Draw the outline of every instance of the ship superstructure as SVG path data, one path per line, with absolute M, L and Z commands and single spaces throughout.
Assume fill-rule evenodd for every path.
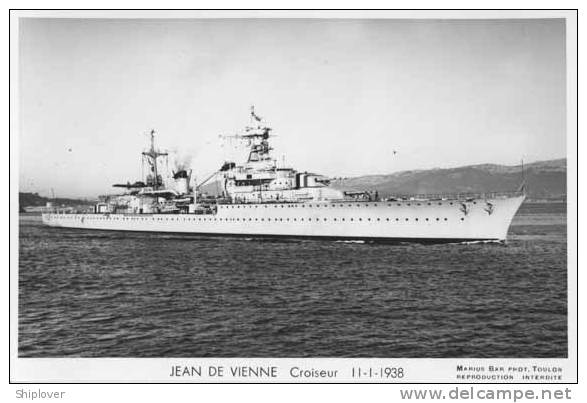
M 309 172 L 299 172 L 291 168 L 280 166 L 275 158 L 271 154 L 272 148 L 269 143 L 272 129 L 264 123 L 263 119 L 257 115 L 252 106 L 250 114 L 251 123 L 245 127 L 244 132 L 231 136 L 223 136 L 239 140 L 245 143 L 249 150 L 247 160 L 241 164 L 226 162 L 220 170 L 223 186 L 227 196 L 234 202 L 254 203 L 273 202 L 292 202 L 341 200 L 346 197 L 342 191 L 329 187 L 330 181 L 327 177 Z
M 142 180 L 124 184 L 114 184 L 113 187 L 126 189 L 125 193 L 113 195 L 101 196 L 100 201 L 95 207 L 95 213 L 108 214 L 116 213 L 123 214 L 183 213 L 189 212 L 189 205 L 194 203 L 189 194 L 190 190 L 191 169 L 176 164 L 175 169 L 169 170 L 169 152 L 158 149 L 155 144 L 155 130 L 150 131 L 150 147 L 141 153 L 141 162 L 143 171 L 147 171 Z
M 251 108 L 249 125 L 241 132 L 231 136 L 223 136 L 241 142 L 247 147 L 248 157 L 241 163 L 227 161 L 203 183 L 191 183 L 191 170 L 181 167 L 164 176 L 162 166 L 168 164 L 168 153 L 155 148 L 154 131 L 150 133 L 150 148 L 142 153 L 144 166 L 149 170 L 143 180 L 114 186 L 126 189 L 123 194 L 102 197 L 93 214 L 43 214 L 43 223 L 57 227 L 127 231 L 168 232 L 196 234 L 240 236 L 316 237 L 334 239 L 390 241 L 446 242 L 488 240 L 505 241 L 510 223 L 525 197 L 524 192 L 473 196 L 403 197 L 396 196 L 383 199 L 365 192 L 346 192 L 332 187 L 325 176 L 280 165 L 272 156 L 270 143 L 272 128 Z M 203 186 L 211 179 L 218 181 L 222 189 L 222 195 L 207 196 L 202 192 Z

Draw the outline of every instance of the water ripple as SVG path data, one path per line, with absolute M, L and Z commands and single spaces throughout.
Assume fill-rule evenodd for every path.
M 20 220 L 19 306 L 19 355 L 25 357 L 356 357 L 567 357 L 566 216 L 560 206 L 525 205 L 516 217 L 507 244 L 399 245 L 293 240 L 272 242 L 255 239 L 210 238 L 198 236 L 168 236 L 46 228 L 34 219 Z

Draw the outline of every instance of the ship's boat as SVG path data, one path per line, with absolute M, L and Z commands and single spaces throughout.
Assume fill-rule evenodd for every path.
M 152 130 L 150 148 L 142 153 L 144 165 L 148 173 L 143 180 L 114 186 L 126 189 L 126 193 L 102 197 L 92 213 L 78 214 L 43 214 L 43 223 L 56 227 L 126 231 L 169 232 L 197 234 L 257 237 L 310 237 L 353 240 L 441 242 L 478 241 L 487 240 L 504 241 L 513 218 L 525 197 L 524 189 L 507 194 L 414 196 L 396 195 L 380 198 L 377 192 L 346 191 L 332 187 L 329 178 L 319 174 L 296 170 L 278 163 L 272 156 L 270 142 L 272 129 L 251 108 L 249 125 L 241 132 L 232 136 L 223 136 L 225 140 L 241 142 L 248 148 L 248 157 L 241 163 L 226 160 L 215 173 L 199 184 L 191 183 L 191 171 L 184 168 L 174 170 L 165 178 L 160 160 L 168 158 L 168 153 L 156 149 Z M 204 185 L 212 180 L 216 181 L 222 190 L 220 195 L 210 196 L 202 192 Z

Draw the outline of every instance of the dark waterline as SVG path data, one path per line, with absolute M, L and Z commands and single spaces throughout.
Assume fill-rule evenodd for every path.
M 567 357 L 566 206 L 560 204 L 524 204 L 512 224 L 507 245 L 486 244 L 440 245 L 387 245 L 321 241 L 241 239 L 57 229 L 42 226 L 38 217 L 21 216 L 19 266 L 19 355 L 23 357 L 486 357 Z

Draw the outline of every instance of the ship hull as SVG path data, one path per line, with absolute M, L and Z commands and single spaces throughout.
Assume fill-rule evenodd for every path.
M 450 200 L 429 200 L 370 202 L 329 202 L 219 205 L 215 214 L 43 214 L 43 224 L 55 227 L 101 230 L 188 234 L 216 236 L 311 238 L 345 240 L 360 240 L 390 242 L 422 242 L 504 241 L 513 218 L 524 199 L 524 195 L 512 197 L 488 199 L 478 199 L 470 201 Z

